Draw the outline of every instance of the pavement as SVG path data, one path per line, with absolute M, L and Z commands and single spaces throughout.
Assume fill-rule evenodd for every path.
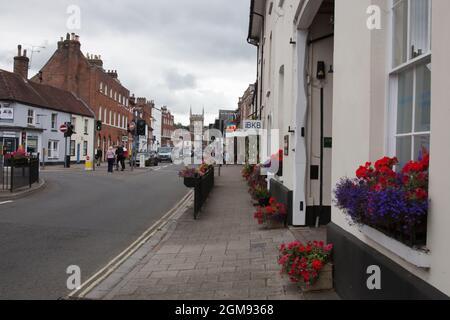
M 57 299 L 67 295 L 71 292 L 65 284 L 69 276 L 66 272 L 68 266 L 80 266 L 82 283 L 89 278 L 124 250 L 177 204 L 190 190 L 184 187 L 177 175 L 179 167 L 168 164 L 161 164 L 160 166 L 141 170 L 108 173 L 104 167 L 94 172 L 86 172 L 72 168 L 68 170 L 47 167 L 45 171 L 41 171 L 41 176 L 46 182 L 45 188 L 23 198 L 0 202 L 0 299 Z
M 287 278 L 280 275 L 280 268 L 277 262 L 279 244 L 289 242 L 299 237 L 323 240 L 325 235 L 323 229 L 289 229 L 267 230 L 257 224 L 253 217 L 254 207 L 251 199 L 247 191 L 247 187 L 240 174 L 241 166 L 227 166 L 222 168 L 222 175 L 216 178 L 216 184 L 198 219 L 194 221 L 192 207 L 187 210 L 168 227 L 167 233 L 151 240 L 128 259 L 126 269 L 120 267 L 84 297 L 88 299 L 143 300 L 271 300 L 339 299 L 333 291 L 314 293 L 304 293 Z

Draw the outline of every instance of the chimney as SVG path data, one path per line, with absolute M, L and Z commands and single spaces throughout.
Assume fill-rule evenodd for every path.
M 14 57 L 14 73 L 18 74 L 19 75 L 25 79 L 28 79 L 29 59 L 27 56 L 27 50 L 24 50 L 23 55 L 22 54 L 22 46 L 18 44 L 18 53 L 16 57 Z

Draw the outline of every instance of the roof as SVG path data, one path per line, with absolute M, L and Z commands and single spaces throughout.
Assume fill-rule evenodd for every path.
M 249 26 L 248 37 L 247 41 L 252 44 L 256 45 L 259 44 L 260 40 L 261 33 L 264 23 L 265 6 L 266 2 L 265 0 L 251 0 L 250 9 L 250 15 Z
M 0 100 L 5 100 L 14 101 L 38 107 L 60 111 L 72 114 L 90 117 L 94 117 L 94 115 L 85 102 L 69 91 L 62 90 L 57 88 L 28 81 L 21 77 L 20 75 L 3 70 L 0 69 Z

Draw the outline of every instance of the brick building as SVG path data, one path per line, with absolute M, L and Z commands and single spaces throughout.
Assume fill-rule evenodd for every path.
M 123 136 L 128 136 L 127 127 L 132 119 L 132 112 L 129 106 L 130 91 L 120 83 L 116 70 L 105 70 L 103 67 L 103 62 L 100 55 L 84 55 L 81 51 L 81 45 L 78 36 L 72 33 L 67 35 L 58 42 L 57 49 L 50 59 L 44 66 L 37 75 L 30 80 L 40 83 L 49 85 L 72 92 L 83 99 L 95 112 L 96 120 L 102 120 L 102 131 L 97 133 L 95 141 L 95 145 L 102 148 L 105 154 L 108 147 L 120 144 Z M 131 140 L 127 146 L 130 150 L 131 146 Z
M 145 151 L 151 149 L 153 145 L 153 129 L 151 125 L 153 121 L 153 110 L 155 106 L 154 101 L 150 99 L 150 101 L 145 98 L 141 97 L 136 99 L 135 111 L 139 113 L 139 117 L 145 121 L 147 125 L 146 128 L 146 135 L 141 137 L 140 138 L 140 143 L 139 150 Z
M 173 132 L 175 131 L 174 122 L 174 117 L 171 113 L 166 106 L 165 106 L 161 108 L 162 120 L 162 129 L 161 146 L 173 146 L 172 137 Z
M 242 128 L 243 122 L 243 121 L 252 119 L 253 117 L 253 111 L 255 92 L 255 84 L 250 84 L 249 86 L 244 93 L 244 95 L 240 98 L 239 99 L 238 106 L 237 119 L 237 124 L 239 128 Z

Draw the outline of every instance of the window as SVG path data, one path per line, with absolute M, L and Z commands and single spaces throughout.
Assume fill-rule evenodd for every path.
M 398 156 L 400 164 L 398 168 L 402 167 L 411 160 L 417 160 L 425 149 L 428 153 L 430 148 L 431 114 L 431 66 L 430 25 L 431 17 L 429 0 L 395 0 L 393 10 L 394 23 L 392 32 L 393 48 L 393 69 L 390 74 L 390 86 L 391 90 L 390 115 L 391 136 L 390 149 Z
M 88 143 L 89 142 L 85 141 L 83 143 L 83 156 L 86 157 L 88 152 Z
M 104 114 L 104 119 L 103 119 L 106 124 L 107 120 L 107 110 L 105 107 Z
M 119 94 L 119 102 L 122 103 L 122 96 L 123 95 Z
M 71 124 L 73 125 L 73 129 L 76 133 L 77 129 L 77 122 L 75 117 L 72 117 L 71 120 Z
M 109 124 L 112 125 L 112 111 L 110 111 L 109 114 Z
M 101 121 L 102 119 L 102 108 L 100 105 L 99 110 L 98 120 Z
M 110 89 L 110 98 L 113 98 L 113 91 L 114 90 Z
M 100 92 L 103 92 L 103 84 L 104 83 L 100 82 L 100 89 L 99 87 Z
M 85 119 L 84 122 L 84 134 L 87 135 L 88 133 L 88 127 L 89 127 L 88 125 L 89 123 L 87 119 Z
M 113 118 L 113 124 L 112 122 L 113 126 L 117 126 L 116 118 L 116 114 L 114 111 Z
M 71 140 L 70 143 L 70 155 L 71 157 L 75 157 L 76 155 L 76 142 L 75 140 Z
M 51 140 L 49 141 L 48 142 L 48 159 L 53 160 L 51 159 L 58 159 L 58 153 L 59 155 L 58 149 L 59 143 L 60 142 Z
M 51 116 L 51 129 L 53 130 L 57 130 L 57 114 L 55 113 L 54 112 Z
M 430 0 L 394 0 L 393 11 L 393 67 L 396 67 L 418 57 L 429 53 L 431 49 L 430 37 L 431 15 L 431 4 Z
M 35 114 L 33 109 L 29 109 L 28 112 L 27 120 L 27 124 L 33 126 L 35 123 Z
M 108 93 L 108 88 L 106 84 L 105 87 L 103 94 L 104 93 L 106 96 Z

